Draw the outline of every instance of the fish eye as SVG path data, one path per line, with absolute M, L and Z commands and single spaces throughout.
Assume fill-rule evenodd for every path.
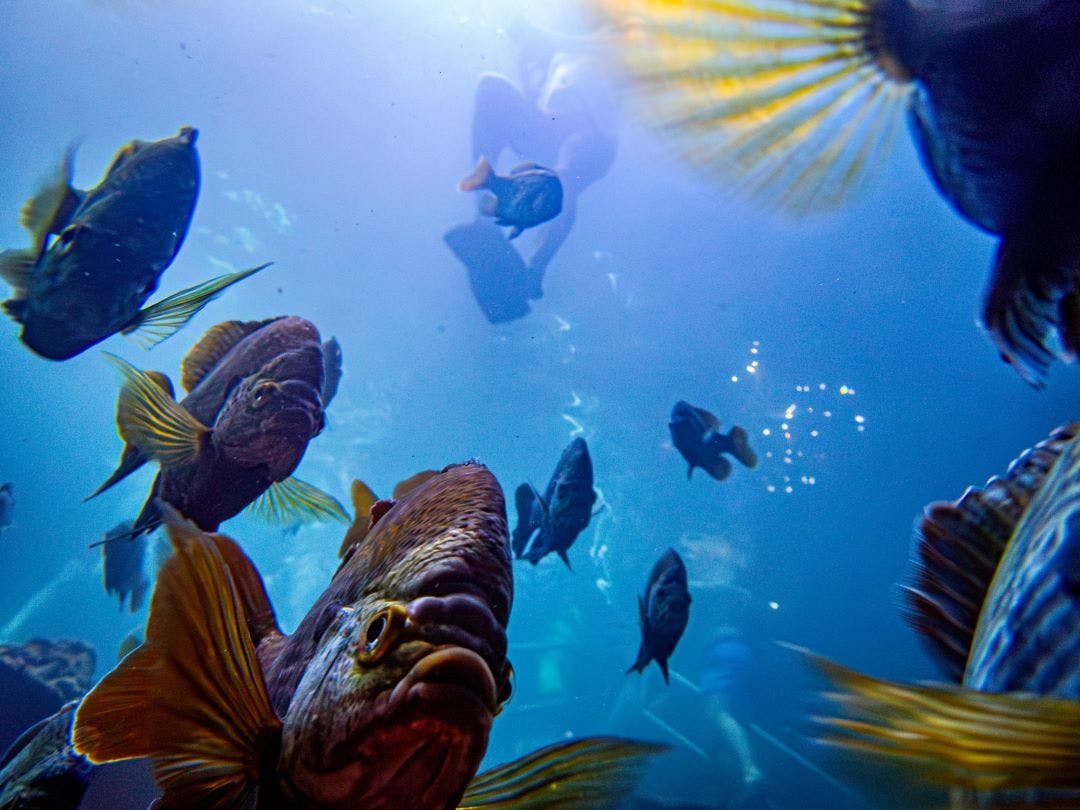
M 256 385 L 253 390 L 252 399 L 252 406 L 257 409 L 265 406 L 272 400 L 278 391 L 278 387 L 276 383 L 272 381 L 263 381 Z
M 70 250 L 80 229 L 79 225 L 73 225 L 64 229 L 59 235 L 57 241 L 60 252 L 66 252 Z
M 404 626 L 406 618 L 406 609 L 400 605 L 392 605 L 381 610 L 372 617 L 363 632 L 363 645 L 357 655 L 358 662 L 365 664 L 371 664 L 382 658 L 392 647 L 400 631 Z

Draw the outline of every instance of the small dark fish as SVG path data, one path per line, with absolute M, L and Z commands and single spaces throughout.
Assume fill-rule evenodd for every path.
M 397 810 L 451 810 L 459 805 L 481 808 L 598 807 L 628 793 L 647 757 L 660 747 L 612 738 L 589 738 L 561 743 L 476 776 L 494 718 L 511 693 L 506 634 L 513 589 L 503 497 L 489 470 L 473 463 L 451 466 L 414 487 L 380 517 L 342 563 L 327 588 L 290 636 L 281 633 L 258 571 L 236 543 L 223 535 L 203 534 L 166 507 L 166 526 L 175 551 L 162 568 L 151 601 L 146 640 L 99 683 L 78 708 L 73 734 L 76 751 L 95 763 L 150 756 L 165 806 L 216 808 L 250 807 Z
M 15 499 L 13 487 L 13 483 L 7 482 L 0 485 L 0 536 L 3 536 L 3 531 L 12 525 L 15 505 Z
M 228 321 L 211 328 L 182 362 L 182 385 L 190 394 L 178 403 L 172 396 L 172 386 L 165 374 L 141 372 L 118 357 L 110 357 L 126 378 L 118 399 L 117 428 L 126 445 L 118 468 L 91 497 L 105 490 L 153 457 L 162 465 L 149 497 L 131 531 L 136 536 L 160 526 L 158 500 L 165 501 L 204 529 L 211 530 L 253 503 L 257 513 L 274 522 L 335 518 L 348 522 L 348 517 L 337 500 L 293 476 L 310 440 L 320 433 L 324 424 L 324 350 L 314 325 L 300 317 L 286 317 L 250 322 Z
M 518 520 L 512 536 L 512 548 L 516 558 L 528 560 L 535 565 L 547 554 L 555 552 L 570 569 L 567 551 L 592 518 L 592 509 L 597 499 L 593 486 L 593 471 L 587 445 L 583 438 L 576 436 L 564 450 L 543 496 L 539 495 L 531 484 L 522 484 L 516 489 L 515 498 Z
M 644 596 L 638 596 L 639 618 L 642 640 L 635 662 L 626 672 L 642 672 L 651 660 L 655 660 L 661 669 L 665 682 L 669 684 L 668 660 L 687 626 L 691 600 L 685 566 L 677 552 L 669 548 L 658 560 L 651 571 Z
M 1080 7 L 1072 0 L 743 0 L 713 4 L 691 0 L 595 0 L 629 26 L 621 49 L 660 124 L 683 139 L 690 160 L 723 169 L 748 190 L 800 212 L 839 204 L 866 167 L 879 165 L 904 112 L 921 161 L 941 195 L 967 220 L 1001 239 L 984 301 L 982 319 L 1002 357 L 1028 382 L 1039 387 L 1052 361 L 1076 362 L 1080 349 L 1080 281 L 1075 270 L 1080 258 L 1080 79 Z
M 108 595 L 117 595 L 121 611 L 127 599 L 129 611 L 133 613 L 141 609 L 149 584 L 144 568 L 144 561 L 146 542 L 145 538 L 133 536 L 133 523 L 125 520 L 107 532 L 101 546 L 102 550 L 104 587 Z
M 56 361 L 70 358 L 113 334 L 139 332 L 150 346 L 170 336 L 224 289 L 268 265 L 221 276 L 168 297 L 148 307 L 142 308 L 182 245 L 191 220 L 199 189 L 199 161 L 195 146 L 198 131 L 186 125 L 176 136 L 152 142 L 134 141 L 120 149 L 99 186 L 80 193 L 70 186 L 73 151 L 69 150 L 54 181 L 23 206 L 22 223 L 32 233 L 33 247 L 0 253 L 0 274 L 13 288 L 12 297 L 2 304 L 7 314 L 22 325 L 21 341 L 39 355 Z
M 738 426 L 733 426 L 727 434 L 719 433 L 720 421 L 715 415 L 704 409 L 695 407 L 680 399 L 674 406 L 669 423 L 673 444 L 689 464 L 688 475 L 689 479 L 695 467 L 701 467 L 716 480 L 725 480 L 731 472 L 730 462 L 724 457 L 725 453 L 732 455 L 748 468 L 756 467 L 757 458 L 749 443 L 748 431 Z
M 555 172 L 534 163 L 525 163 L 513 168 L 508 176 L 500 176 L 495 173 L 486 157 L 481 156 L 473 173 L 459 183 L 459 191 L 487 190 L 492 192 L 484 196 L 481 205 L 481 213 L 496 218 L 496 225 L 512 227 L 508 239 L 513 239 L 525 229 L 539 225 L 552 219 L 561 212 L 563 193 L 562 184 Z
M 810 658 L 840 688 L 832 696 L 845 716 L 821 719 L 829 730 L 829 741 L 899 769 L 918 783 L 992 793 L 962 806 L 1072 807 L 1080 790 L 1080 635 L 1080 448 L 1080 422 L 1057 430 L 980 488 L 970 488 L 958 501 L 928 505 L 915 538 L 918 561 L 913 582 L 906 590 L 910 622 L 921 634 L 951 683 L 932 685 L 887 683 L 814 656 Z
M 86 759 L 74 753 L 70 737 L 77 702 L 71 701 L 58 712 L 31 727 L 13 743 L 0 760 L 0 808 L 33 808 L 37 810 L 74 810 L 78 808 L 89 783 L 92 767 Z

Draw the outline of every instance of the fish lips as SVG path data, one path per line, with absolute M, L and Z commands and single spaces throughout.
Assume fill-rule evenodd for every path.
M 489 726 L 498 708 L 498 692 L 494 676 L 486 661 L 477 653 L 460 645 L 439 648 L 420 659 L 393 689 L 386 705 L 387 711 L 394 714 L 400 711 L 419 710 L 423 715 L 458 727 Z

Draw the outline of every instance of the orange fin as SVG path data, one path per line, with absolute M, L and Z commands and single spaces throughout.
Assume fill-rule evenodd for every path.
M 458 187 L 461 192 L 479 190 L 486 187 L 491 177 L 492 169 L 490 164 L 486 157 L 481 156 L 472 174 L 460 181 Z
M 438 471 L 427 469 L 419 472 L 399 482 L 394 488 L 391 496 L 395 500 L 401 499 L 405 494 L 419 486 L 431 478 L 439 474 Z
M 918 562 L 914 582 L 905 588 L 909 622 L 925 639 L 931 652 L 950 678 L 959 684 L 963 676 L 986 595 L 1006 547 L 1029 504 L 1062 452 L 1064 446 L 1080 432 L 1080 422 L 1054 431 L 1047 439 L 1025 452 L 1011 464 L 1005 476 L 991 478 L 983 488 L 970 488 L 955 502 L 929 504 L 916 531 L 916 551 Z
M 165 522 L 176 553 L 162 566 L 151 603 L 145 642 L 132 652 L 85 697 L 76 715 L 73 737 L 75 750 L 96 764 L 145 756 L 152 758 L 155 776 L 169 806 L 222 808 L 238 806 L 257 787 L 267 754 L 273 749 L 282 724 L 272 710 L 248 625 L 266 625 L 266 616 L 245 616 L 244 601 L 252 602 L 252 586 L 238 561 L 250 563 L 228 538 L 204 534 L 165 507 Z
M 351 498 L 354 510 L 354 520 L 346 531 L 339 549 L 339 558 L 343 558 L 348 549 L 363 539 L 371 525 L 371 510 L 378 499 L 372 489 L 366 483 L 354 478 L 351 488 Z

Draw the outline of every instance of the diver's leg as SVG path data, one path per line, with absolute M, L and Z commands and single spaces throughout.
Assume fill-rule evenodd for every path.
M 559 215 L 545 225 L 541 242 L 528 264 L 529 281 L 526 287 L 528 297 L 532 299 L 542 298 L 542 283 L 546 268 L 568 236 L 576 218 L 576 198 L 564 196 L 563 208 Z
M 483 73 L 480 78 L 476 91 L 472 129 L 472 154 L 474 162 L 484 155 L 494 167 L 502 150 L 522 140 L 524 132 L 531 122 L 531 107 L 518 88 L 504 75 L 493 73 Z

